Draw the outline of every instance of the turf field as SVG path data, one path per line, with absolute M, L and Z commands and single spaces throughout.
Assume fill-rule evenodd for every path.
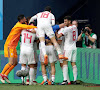
M 45 86 L 47 85 L 44 86 L 42 85 L 28 86 L 21 86 L 23 85 L 17 86 L 19 84 L 0 84 L 0 90 L 100 90 L 100 87 L 87 87 L 80 85 L 63 85 L 65 86 L 59 85 L 50 86 L 52 85 Z

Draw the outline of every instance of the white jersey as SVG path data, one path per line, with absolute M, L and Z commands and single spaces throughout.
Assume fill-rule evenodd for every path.
M 62 41 L 60 45 L 61 50 L 63 51 L 64 50 L 64 46 L 65 38 L 64 36 L 61 37 L 57 40 L 61 40 Z M 58 34 L 62 33 L 64 28 L 61 28 L 58 32 Z
M 37 20 L 37 26 L 40 25 L 44 26 L 47 25 L 55 25 L 55 18 L 53 14 L 47 11 L 43 11 L 45 12 L 41 12 L 37 14 L 30 19 L 30 22 L 33 22 L 36 18 Z
M 35 33 L 28 32 L 27 30 L 23 30 L 21 33 L 22 37 L 21 35 L 21 48 L 23 46 L 27 46 L 28 47 L 33 48 L 33 46 L 36 35 Z
M 71 25 L 73 26 L 65 27 L 62 32 L 62 33 L 65 37 L 64 50 L 71 50 L 76 49 L 76 44 L 78 36 L 78 34 L 77 27 L 75 25 Z

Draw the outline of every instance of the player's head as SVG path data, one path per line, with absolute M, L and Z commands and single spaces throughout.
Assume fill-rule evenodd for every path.
M 90 24 L 86 24 L 85 27 L 85 29 L 87 29 L 91 32 L 92 32 L 92 28 Z
M 23 15 L 19 15 L 17 18 L 20 23 L 25 24 L 26 20 L 25 16 L 22 14 Z
M 71 16 L 65 16 L 64 19 L 64 23 L 67 27 L 68 26 L 71 24 Z
M 51 8 L 52 7 L 48 6 L 46 7 L 45 7 L 44 11 L 48 11 L 51 12 Z
M 26 18 L 26 24 L 28 25 L 31 18 L 31 16 L 27 17 Z
M 76 25 L 74 26 L 78 27 L 78 21 L 77 20 L 73 20 L 72 23 L 72 25 Z

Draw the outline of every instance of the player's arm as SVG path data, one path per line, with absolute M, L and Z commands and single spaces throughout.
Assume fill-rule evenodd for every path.
M 51 24 L 52 22 L 52 26 L 55 25 L 55 18 L 53 14 L 52 15 L 51 22 L 52 20 Z
M 63 36 L 63 34 L 61 32 L 60 34 L 56 33 L 57 38 L 59 38 Z
M 30 23 L 37 19 L 37 15 L 36 15 L 32 17 L 31 18 L 29 22 Z
M 64 28 L 65 24 L 63 23 L 61 24 L 59 24 L 59 28 Z
M 97 37 L 95 33 L 92 37 L 90 35 L 88 36 L 89 40 L 93 42 L 94 43 L 97 39 Z
M 38 27 L 35 26 L 23 24 L 20 24 L 18 27 L 22 28 L 22 30 L 25 29 L 33 29 Z

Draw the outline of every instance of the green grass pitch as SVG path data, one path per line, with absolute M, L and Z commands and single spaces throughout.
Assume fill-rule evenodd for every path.
M 100 87 L 87 87 L 80 85 L 41 85 L 27 86 L 22 86 L 24 85 L 16 86 L 19 84 L 0 84 L 0 90 L 100 90 Z

